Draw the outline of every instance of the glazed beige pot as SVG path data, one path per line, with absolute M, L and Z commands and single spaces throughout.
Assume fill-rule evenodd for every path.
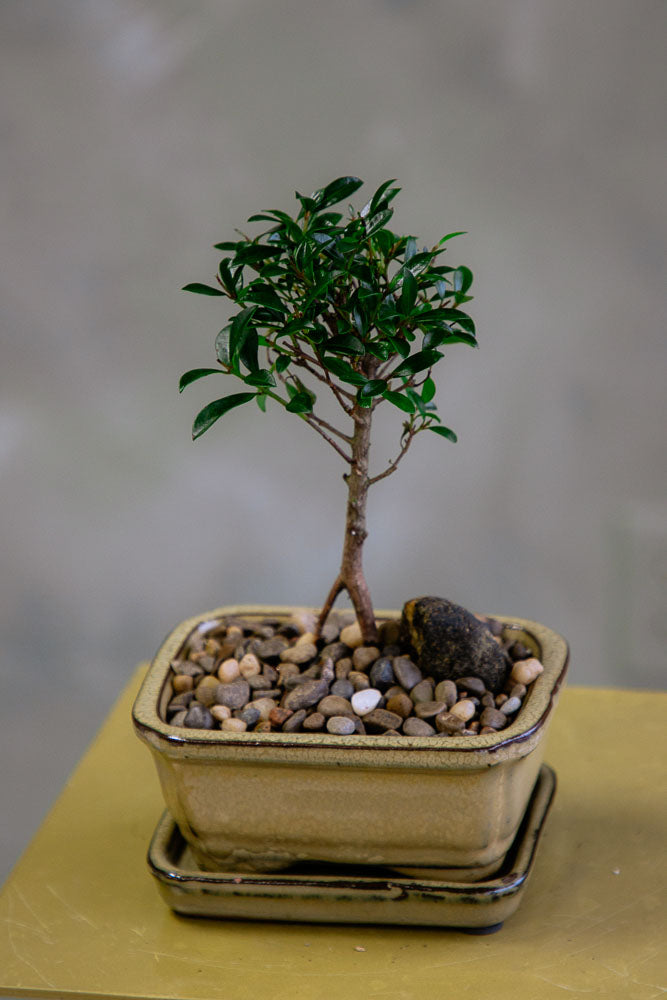
M 486 877 L 499 867 L 519 828 L 542 763 L 544 739 L 567 670 L 568 648 L 564 638 L 539 623 L 496 616 L 543 661 L 544 671 L 534 683 L 515 721 L 500 733 L 465 737 L 334 736 L 329 734 L 243 733 L 185 729 L 165 723 L 165 710 L 172 694 L 170 665 L 194 631 L 206 632 L 226 616 L 257 618 L 288 616 L 291 609 L 233 606 L 188 619 L 169 635 L 152 663 L 133 707 L 135 732 L 152 750 L 167 806 L 201 867 L 210 871 L 276 871 L 303 860 L 392 866 L 406 870 L 438 869 L 441 875 L 454 867 L 461 881 Z M 378 612 L 378 620 L 399 617 L 397 612 Z

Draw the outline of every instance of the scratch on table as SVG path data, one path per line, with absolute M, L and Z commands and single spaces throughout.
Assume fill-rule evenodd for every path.
M 71 917 L 77 921 L 86 923 L 95 930 L 99 930 L 99 927 L 90 919 L 86 915 L 82 913 L 73 906 L 57 892 L 53 886 L 47 884 L 46 888 L 58 901 L 66 910 Z
M 27 905 L 25 900 L 21 893 L 14 888 L 14 893 L 8 893 L 8 906 L 11 914 L 5 920 L 7 927 L 9 944 L 14 957 L 30 969 L 48 988 L 55 989 L 54 984 L 20 951 L 15 938 L 15 931 L 17 927 L 27 929 L 38 936 L 45 944 L 53 945 L 52 940 L 37 931 L 35 927 L 14 919 L 13 914 L 15 906 L 15 896 L 19 897 L 23 905 Z M 42 928 L 47 929 L 35 915 L 30 906 L 26 907 L 34 915 Z

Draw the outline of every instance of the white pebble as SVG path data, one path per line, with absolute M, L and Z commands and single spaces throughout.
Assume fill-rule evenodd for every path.
M 465 722 L 472 718 L 475 714 L 476 708 L 474 702 L 469 699 L 462 699 L 451 707 L 450 712 L 451 713 Z
M 511 679 L 516 683 L 527 685 L 537 678 L 544 670 L 542 663 L 536 658 L 532 657 L 527 659 L 517 661 L 512 668 Z
M 359 690 L 354 693 L 351 698 L 352 707 L 355 713 L 359 716 L 363 716 L 377 707 L 382 697 L 381 691 L 373 688 L 366 688 L 368 689 Z

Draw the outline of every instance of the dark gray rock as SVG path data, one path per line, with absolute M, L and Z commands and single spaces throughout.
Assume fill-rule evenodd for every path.
M 183 725 L 189 728 L 204 729 L 212 729 L 214 725 L 213 717 L 206 707 L 195 701 L 189 708 L 183 721 Z
M 430 736 L 435 735 L 436 731 L 429 723 L 422 719 L 415 717 L 408 717 L 403 724 L 403 733 L 407 736 Z
M 406 691 L 410 691 L 413 688 L 423 679 L 423 675 L 420 669 L 410 658 L 403 656 L 398 656 L 393 659 L 393 667 L 395 678 Z
M 372 686 L 382 691 L 384 691 L 395 683 L 395 678 L 391 660 L 387 657 L 381 657 L 374 662 L 370 670 L 370 681 Z
M 224 705 L 231 709 L 239 709 L 244 707 L 250 698 L 250 687 L 247 680 L 243 678 L 239 678 L 233 681 L 225 683 L 220 683 L 215 690 L 215 701 L 219 704 Z
M 288 648 L 289 643 L 283 636 L 275 636 L 257 644 L 254 651 L 259 658 L 268 662 L 274 662 L 278 661 L 282 652 Z
M 314 705 L 329 693 L 329 686 L 326 680 L 314 678 L 308 678 L 302 683 L 287 694 L 284 700 L 284 706 L 294 711 Z
M 415 655 L 423 672 L 437 679 L 456 679 L 473 675 L 482 680 L 488 690 L 496 692 L 502 689 L 509 672 L 509 662 L 503 650 L 493 637 L 488 628 L 465 609 L 447 600 L 435 597 L 423 597 L 406 602 L 403 610 L 401 640 Z
M 508 717 L 502 711 L 491 708 L 485 708 L 480 717 L 480 724 L 484 727 L 489 727 L 498 730 L 504 728 L 508 721 Z
M 340 679 L 333 682 L 331 686 L 331 694 L 341 697 L 348 700 L 351 698 L 355 690 L 353 685 L 348 679 Z

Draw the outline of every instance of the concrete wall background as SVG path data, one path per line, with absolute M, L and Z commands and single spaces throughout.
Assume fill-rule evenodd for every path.
M 138 0 L 6 0 L 0 9 L 2 145 L 0 473 L 3 499 L 0 590 L 2 801 L 12 803 L 1 824 L 0 873 L 11 864 L 132 670 L 178 619 L 218 604 L 247 601 L 315 603 L 322 599 L 338 567 L 344 496 L 339 461 L 307 427 L 283 414 L 230 417 L 193 446 L 190 420 L 211 395 L 205 382 L 179 397 L 175 386 L 182 371 L 213 362 L 213 337 L 222 324 L 219 303 L 180 293 L 181 284 L 212 277 L 218 258 L 209 248 L 260 207 L 291 207 L 294 189 L 311 190 L 343 173 L 357 173 L 371 186 L 395 176 L 403 186 L 394 223 L 428 241 L 459 228 L 470 233 L 450 246 L 451 262 L 472 266 L 481 352 L 452 349 L 439 377 L 440 414 L 460 434 L 458 446 L 418 438 L 397 475 L 375 489 L 367 554 L 368 577 L 377 607 L 390 607 L 420 593 L 440 593 L 476 609 L 536 618 L 564 632 L 572 644 L 574 683 L 651 687 L 663 685 L 667 559 L 664 248 L 666 235 L 664 5 L 654 0 L 500 0 L 370 0 L 366 3 Z M 394 454 L 398 424 L 378 428 L 373 448 L 378 467 Z

